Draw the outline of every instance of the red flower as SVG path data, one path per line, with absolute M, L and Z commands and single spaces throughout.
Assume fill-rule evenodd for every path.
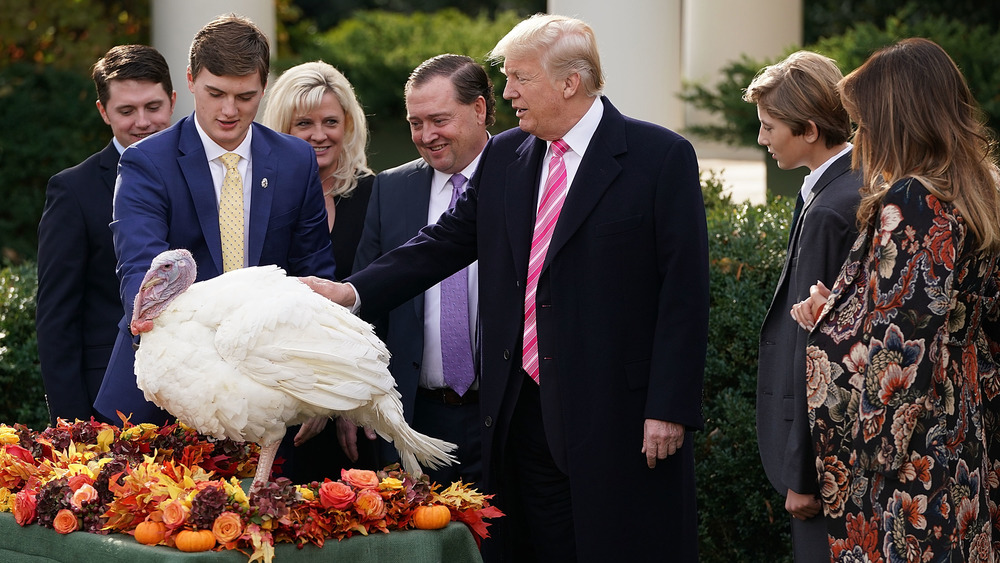
M 13 512 L 15 519 L 19 525 L 24 526 L 33 523 L 37 515 L 35 494 L 31 493 L 27 490 L 21 490 L 16 494 Z
M 338 481 L 336 482 L 327 480 L 321 486 L 319 492 L 320 501 L 323 507 L 329 509 L 343 510 L 351 505 L 355 501 L 356 496 L 352 488 Z
M 31 453 L 23 447 L 13 444 L 9 444 L 4 446 L 6 453 L 22 461 L 33 465 L 35 464 L 35 460 Z

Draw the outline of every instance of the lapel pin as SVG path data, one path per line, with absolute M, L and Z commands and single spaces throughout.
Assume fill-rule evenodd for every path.
M 267 178 L 263 178 L 261 182 L 261 187 L 263 188 L 267 188 L 268 184 Z

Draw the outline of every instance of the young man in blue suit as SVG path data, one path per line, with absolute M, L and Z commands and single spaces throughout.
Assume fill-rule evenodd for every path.
M 445 54 L 426 60 L 412 72 L 404 88 L 411 139 L 422 157 L 376 175 L 364 229 L 353 268 L 357 272 L 382 255 L 408 241 L 425 225 L 432 224 L 449 208 L 453 194 L 463 192 L 489 138 L 487 127 L 495 122 L 495 101 L 492 83 L 484 68 L 468 56 Z M 442 306 L 446 306 L 451 292 L 439 284 L 391 311 L 376 327 L 393 355 L 389 366 L 402 397 L 405 419 L 418 431 L 456 444 L 459 464 L 427 471 L 433 481 L 446 484 L 460 479 L 467 483 L 478 483 L 481 479 L 478 385 L 474 369 L 478 321 L 477 265 L 468 266 L 462 286 L 468 298 L 464 306 L 468 315 L 457 321 L 465 328 L 461 351 L 442 346 L 449 316 L 442 314 Z M 399 456 L 391 446 L 381 448 L 387 463 Z M 450 356 L 464 355 L 468 361 L 452 363 Z M 457 173 L 460 186 L 454 187 L 452 179 Z
M 169 126 L 176 97 L 165 58 L 152 47 L 141 45 L 122 45 L 111 48 L 93 67 L 92 75 L 97 91 L 96 108 L 113 133 L 112 141 L 102 150 L 79 164 L 53 176 L 47 185 L 45 206 L 38 228 L 38 286 L 36 316 L 39 357 L 51 425 L 61 418 L 70 421 L 100 416 L 93 408 L 113 347 L 122 310 L 110 222 L 112 218 L 112 199 L 120 154 L 130 145 Z
M 94 407 L 108 418 L 117 419 L 116 410 L 131 418 L 132 422 L 164 423 L 169 415 L 145 399 L 135 383 L 133 341 L 129 328 L 132 304 L 142 278 L 156 254 L 171 248 L 187 248 L 197 261 L 197 281 L 213 278 L 233 267 L 276 264 L 292 275 L 334 276 L 334 265 L 322 191 L 312 148 L 306 142 L 253 123 L 266 85 L 269 68 L 269 45 L 266 37 L 250 20 L 234 15 L 216 17 L 196 34 L 191 47 L 187 76 L 188 86 L 195 99 L 195 112 L 154 137 L 127 149 L 122 156 L 114 200 L 113 231 L 125 315 L 119 325 L 119 333 L 109 368 Z M 238 245 L 224 248 L 222 230 L 233 222 L 220 220 L 220 208 L 232 210 L 237 227 L 226 231 L 227 241 L 242 239 Z M 227 197 L 226 186 L 242 187 Z M 229 171 L 223 159 L 236 164 Z M 225 179 L 233 173 L 236 183 Z
M 516 109 L 520 127 L 494 136 L 487 145 L 470 188 L 456 206 L 411 241 L 347 278 L 346 285 L 311 278 L 314 289 L 338 302 L 359 307 L 362 315 L 381 314 L 477 259 L 479 263 L 481 345 L 480 412 L 485 488 L 507 516 L 490 529 L 497 536 L 483 545 L 487 559 L 513 561 L 698 561 L 692 430 L 702 426 L 701 401 L 707 334 L 708 300 L 707 230 L 694 149 L 684 138 L 662 127 L 623 116 L 602 93 L 603 77 L 593 30 L 580 20 L 553 15 L 535 15 L 519 24 L 496 45 L 490 57 L 502 62 L 507 79 L 504 95 Z M 628 500 L 612 496 L 624 486 Z M 609 509 L 625 516 L 609 519 Z
M 808 297 L 810 286 L 820 281 L 832 285 L 857 236 L 856 213 L 862 179 L 860 172 L 851 172 L 850 120 L 835 87 L 843 76 L 833 60 L 816 53 L 799 51 L 777 64 L 764 68 L 746 89 L 745 100 L 756 104 L 761 125 L 758 140 L 783 169 L 810 168 L 797 199 L 785 264 L 760 332 L 757 408 L 757 427 L 759 450 L 766 474 L 777 491 L 785 497 L 785 509 L 790 513 L 795 562 L 804 563 L 830 560 L 830 550 L 820 502 L 816 458 L 807 417 L 805 359 L 807 333 L 790 317 L 791 306 Z

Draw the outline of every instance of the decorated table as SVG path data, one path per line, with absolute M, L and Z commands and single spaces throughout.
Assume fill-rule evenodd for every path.
M 486 519 L 502 515 L 484 495 L 460 481 L 445 487 L 410 475 L 393 465 L 380 471 L 342 470 L 340 479 L 299 485 L 281 477 L 248 491 L 249 477 L 255 471 L 259 448 L 252 444 L 209 439 L 178 423 L 161 427 L 146 424 L 114 426 L 90 420 L 59 424 L 38 433 L 20 425 L 0 425 L 0 561 L 7 563 L 34 562 L 98 563 L 125 562 L 291 562 L 334 561 L 479 562 L 479 542 L 488 535 Z
M 110 563 L 114 562 L 131 563 L 246 563 L 248 556 L 235 550 L 186 553 L 164 546 L 148 546 L 137 543 L 132 537 L 122 534 L 101 535 L 82 532 L 61 535 L 50 529 L 35 525 L 20 527 L 11 514 L 0 513 L 0 561 L 7 563 Z M 473 536 L 464 524 L 453 522 L 445 528 L 438 530 L 412 530 L 352 537 L 348 540 L 326 542 L 323 548 L 306 544 L 301 550 L 292 544 L 275 545 L 274 562 L 304 563 L 340 561 L 351 562 L 478 562 L 482 561 Z

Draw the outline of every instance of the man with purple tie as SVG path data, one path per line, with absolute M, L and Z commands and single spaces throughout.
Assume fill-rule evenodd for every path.
M 494 123 L 495 103 L 492 84 L 483 67 L 467 56 L 443 54 L 423 62 L 411 74 L 405 86 L 406 109 L 413 142 L 422 158 L 377 174 L 355 263 L 355 272 L 415 236 L 423 226 L 435 223 L 441 214 L 452 208 L 465 189 L 489 137 L 487 127 Z M 406 420 L 418 431 L 456 444 L 459 464 L 428 471 L 432 479 L 445 485 L 460 479 L 467 483 L 480 482 L 482 472 L 476 361 L 478 326 L 478 268 L 475 262 L 393 310 L 374 324 L 393 355 L 389 366 L 401 394 Z M 395 461 L 399 456 L 391 445 L 382 442 L 383 464 Z

